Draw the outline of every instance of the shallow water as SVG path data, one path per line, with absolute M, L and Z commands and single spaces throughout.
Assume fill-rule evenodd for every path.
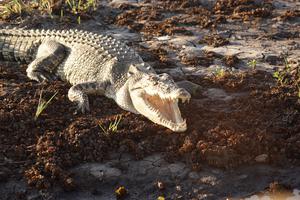
M 300 200 L 300 190 L 296 189 L 294 189 L 293 192 L 286 191 L 284 192 L 280 192 L 269 194 L 257 194 L 247 198 L 244 199 L 247 200 Z

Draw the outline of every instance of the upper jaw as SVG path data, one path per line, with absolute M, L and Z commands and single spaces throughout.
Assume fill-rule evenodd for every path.
M 188 104 L 189 102 L 191 98 L 191 97 L 190 93 L 186 91 L 187 90 L 181 88 L 181 89 L 178 90 L 176 96 L 175 95 L 174 99 L 176 98 L 182 101 L 182 103 L 185 103 L 187 100 Z
M 189 102 L 189 101 L 191 97 L 190 93 L 186 91 L 186 90 L 182 88 L 179 88 L 174 91 L 173 92 L 164 94 L 165 93 L 158 93 L 150 91 L 145 91 L 144 94 L 147 94 L 152 96 L 156 96 L 156 95 L 160 97 L 161 99 L 166 100 L 164 99 L 177 100 L 181 100 L 183 104 L 184 103 L 187 101 Z
M 180 111 L 178 106 L 178 102 L 180 99 L 183 103 L 190 100 L 191 96 L 186 90 L 182 89 L 178 89 L 178 90 L 169 95 L 149 94 L 145 92 L 140 93 L 137 98 L 134 98 L 135 104 L 135 108 L 142 114 L 155 123 L 159 124 L 168 128 L 175 132 L 182 132 L 186 131 L 187 127 L 186 120 L 182 119 Z M 157 104 L 155 98 L 157 98 Z M 160 108 L 159 104 L 162 106 Z

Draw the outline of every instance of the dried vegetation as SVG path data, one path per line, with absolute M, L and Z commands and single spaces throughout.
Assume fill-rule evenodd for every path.
M 35 0 L 14 0 L 12 1 L 5 1 L 1 3 L 0 10 L 0 19 L 5 20 L 12 20 L 19 17 L 39 15 L 44 15 L 66 21 L 72 20 L 76 17 L 77 23 L 80 23 L 81 18 L 91 18 L 91 15 L 98 5 L 97 0 Z

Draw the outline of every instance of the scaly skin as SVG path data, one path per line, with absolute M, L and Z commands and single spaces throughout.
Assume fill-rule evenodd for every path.
M 65 31 L 51 30 L 31 30 L 9 29 L 0 29 L 0 60 L 5 60 L 28 64 L 27 75 L 30 79 L 38 81 L 48 81 L 59 79 L 69 82 L 72 86 L 68 92 L 68 96 L 70 100 L 78 104 L 78 109 L 83 112 L 89 111 L 88 94 L 93 93 L 101 94 L 113 99 L 122 108 L 131 112 L 144 115 L 149 119 L 174 131 L 186 131 L 186 123 L 182 118 L 178 106 L 178 99 L 185 101 L 190 99 L 190 94 L 185 90 L 177 86 L 174 82 L 171 77 L 165 74 L 161 75 L 157 75 L 151 66 L 144 62 L 140 56 L 135 51 L 119 41 L 109 36 L 74 30 Z

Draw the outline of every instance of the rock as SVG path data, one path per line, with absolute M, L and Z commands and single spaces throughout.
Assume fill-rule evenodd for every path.
M 210 176 L 204 176 L 200 178 L 201 182 L 206 184 L 211 185 L 213 186 L 217 184 L 217 178 L 214 176 L 208 175 Z
M 256 155 L 255 160 L 256 162 L 263 163 L 267 161 L 268 157 L 268 155 L 266 154 L 262 154 L 257 156 Z
M 170 172 L 168 168 L 164 166 L 165 167 L 160 167 L 158 173 L 159 177 L 167 177 L 169 173 Z
M 178 68 L 171 68 L 161 69 L 157 69 L 155 70 L 159 73 L 166 73 L 173 77 L 174 78 L 181 78 L 181 79 L 185 76 L 183 72 L 180 67 L 176 67 Z
M 181 173 L 185 168 L 186 167 L 185 164 L 181 163 L 172 163 L 174 164 L 170 164 L 169 167 L 168 167 L 171 172 L 171 173 L 178 174 L 176 173 Z
M 121 8 L 122 6 L 122 5 L 126 4 L 130 4 L 135 3 L 137 2 L 133 0 L 113 0 L 109 3 L 110 5 L 111 6 L 115 8 Z
M 81 165 L 81 166 L 74 169 L 74 172 L 76 172 L 84 177 L 91 175 L 96 178 L 102 181 L 107 181 L 114 180 L 121 176 L 122 174 L 120 170 L 116 168 L 109 166 L 109 164 L 105 164 L 91 163 L 92 164 L 87 164 Z
M 247 174 L 243 174 L 238 177 L 240 179 L 244 179 L 248 178 L 248 175 Z
M 176 191 L 181 192 L 182 190 L 181 186 L 179 185 L 176 186 Z
M 190 172 L 188 176 L 190 179 L 199 179 L 199 177 L 198 173 L 194 172 Z
M 0 97 L 4 97 L 7 93 L 7 92 L 4 88 L 0 88 Z
M 207 7 L 211 9 L 211 7 L 212 9 L 215 4 L 217 0 L 200 0 L 201 5 L 204 5 L 202 6 Z
M 168 168 L 170 171 L 173 177 L 182 179 L 186 176 L 189 171 L 189 170 L 184 163 L 183 163 L 177 162 L 179 163 L 174 163 L 169 165 Z
M 136 176 L 145 176 L 147 175 L 149 170 L 153 168 L 152 162 L 150 162 L 146 160 L 142 160 L 138 162 L 131 162 L 129 166 L 129 170 L 128 172 Z
M 269 55 L 265 55 L 265 61 L 272 65 L 275 65 L 281 60 L 279 56 L 270 54 Z
M 202 90 L 202 86 L 201 86 L 190 81 L 184 80 L 182 81 L 176 82 L 176 84 L 180 87 L 184 88 L 185 89 L 192 95 L 194 95 L 198 93 L 201 88 Z
M 121 171 L 119 169 L 107 167 L 105 166 L 101 167 L 103 166 L 100 166 L 92 168 L 90 173 L 94 176 L 100 179 L 102 179 L 104 177 L 106 178 L 117 177 L 121 175 Z
M 211 99 L 216 100 L 222 100 L 227 101 L 225 100 L 230 100 L 234 97 L 228 95 L 223 89 L 215 88 L 209 88 L 208 90 L 203 93 L 203 95 L 204 95 Z
M 158 189 L 161 190 L 165 189 L 165 185 L 162 181 L 158 181 L 156 184 Z

